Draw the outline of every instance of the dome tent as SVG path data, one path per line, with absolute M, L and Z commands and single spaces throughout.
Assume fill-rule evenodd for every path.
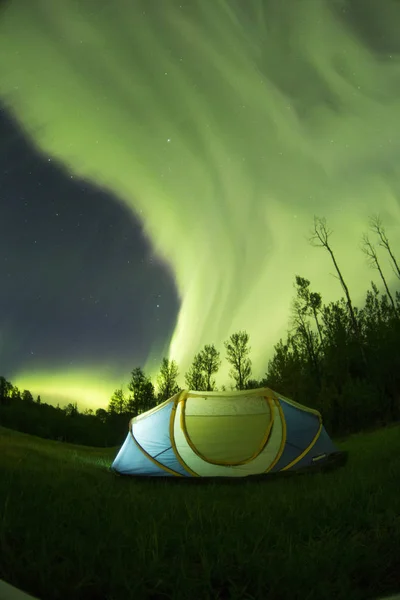
M 199 477 L 241 477 L 307 469 L 324 464 L 343 463 L 347 454 L 337 450 L 323 426 L 321 415 L 318 411 L 301 405 L 267 388 L 251 390 L 227 392 L 182 391 L 156 407 L 132 419 L 129 424 L 129 433 L 112 465 L 112 469 L 120 474 L 143 476 Z

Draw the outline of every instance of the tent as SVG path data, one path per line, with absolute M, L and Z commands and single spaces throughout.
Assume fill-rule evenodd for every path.
M 287 471 L 301 470 L 326 464 L 343 463 L 346 459 L 346 453 L 339 452 L 331 440 L 323 425 L 321 415 L 318 411 L 301 405 L 267 388 L 233 392 L 182 391 L 156 407 L 130 420 L 128 434 L 112 465 L 112 469 L 119 474 L 142 476 L 199 477 L 243 477 Z

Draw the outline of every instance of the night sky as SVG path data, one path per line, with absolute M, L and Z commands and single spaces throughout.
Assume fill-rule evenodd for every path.
M 0 4 L 0 374 L 52 402 L 78 401 L 79 406 L 105 407 L 114 388 L 128 382 L 130 369 L 141 365 L 154 377 L 163 354 L 178 360 L 182 375 L 204 343 L 213 343 L 223 352 L 223 341 L 234 331 L 245 328 L 250 334 L 255 377 L 264 374 L 275 343 L 286 334 L 295 273 L 308 278 L 326 303 L 343 295 L 327 252 L 308 244 L 314 214 L 326 217 L 334 232 L 330 241 L 356 304 L 362 302 L 371 279 L 379 283 L 377 273 L 369 269 L 359 248 L 361 235 L 367 228 L 369 215 L 380 212 L 395 253 L 400 251 L 400 2 L 393 0 L 124 0 L 23 0 Z M 395 281 L 384 254 L 380 255 L 389 283 Z M 217 383 L 226 383 L 226 370 Z

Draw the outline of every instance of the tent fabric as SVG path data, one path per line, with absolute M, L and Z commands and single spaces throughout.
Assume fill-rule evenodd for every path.
M 311 451 L 300 460 L 296 465 L 297 468 L 301 468 L 305 467 L 310 466 L 315 463 L 316 459 L 321 458 L 325 455 L 333 454 L 337 450 L 330 438 L 323 425 L 319 436 Z
M 172 474 L 167 472 L 160 466 L 158 466 L 148 459 L 135 443 L 131 435 L 128 435 L 112 466 L 117 471 L 121 474 L 133 474 L 142 475 L 161 476 L 170 475 Z
M 283 452 L 279 460 L 273 470 L 274 472 L 287 469 L 292 462 L 298 459 L 299 455 L 307 449 L 319 432 L 321 421 L 320 415 L 313 413 L 307 412 L 298 407 L 288 403 L 283 398 L 279 398 L 286 424 L 286 429 L 287 433 Z
M 323 426 L 320 412 L 299 404 L 267 388 L 235 392 L 201 392 L 184 390 L 162 404 L 132 419 L 129 424 L 129 434 L 111 466 L 116 473 L 143 476 L 198 477 L 242 477 L 294 470 L 312 465 L 317 461 L 338 452 Z
M 231 465 L 239 464 L 257 456 L 259 447 L 263 447 L 267 441 L 272 423 L 270 406 L 265 397 L 251 396 L 238 403 L 234 397 L 211 398 L 203 397 L 188 398 L 182 414 L 183 427 L 187 441 L 192 449 L 205 460 L 214 464 Z

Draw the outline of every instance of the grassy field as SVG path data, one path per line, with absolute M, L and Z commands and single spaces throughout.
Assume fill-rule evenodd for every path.
M 0 428 L 0 577 L 43 600 L 63 599 L 110 600 L 175 598 L 181 600 L 231 599 L 350 600 L 376 598 L 400 591 L 400 430 L 399 426 L 351 437 L 338 446 L 350 452 L 347 466 L 332 472 L 267 481 L 245 481 L 233 484 L 215 482 L 193 485 L 186 481 L 144 480 L 116 476 L 108 470 L 117 449 L 95 449 L 52 442 Z

